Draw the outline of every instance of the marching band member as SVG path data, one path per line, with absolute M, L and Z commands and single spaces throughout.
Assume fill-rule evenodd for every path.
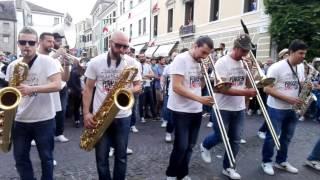
M 22 93 L 23 97 L 18 107 L 13 130 L 13 152 L 17 170 L 21 179 L 35 179 L 33 170 L 29 155 L 32 140 L 35 140 L 41 161 L 42 175 L 41 179 L 49 180 L 53 180 L 53 161 L 54 131 L 55 125 L 54 123 L 55 109 L 52 97 L 48 93 L 56 92 L 60 90 L 61 84 L 61 75 L 59 70 L 51 57 L 42 55 L 36 53 L 36 48 L 38 44 L 38 36 L 36 31 L 29 27 L 25 27 L 18 33 L 18 45 L 23 56 L 22 61 L 29 65 L 29 71 L 26 79 L 16 88 Z M 21 60 L 16 60 L 9 65 L 5 80 L 9 81 L 13 76 L 13 72 L 14 66 Z
M 303 66 L 297 66 L 304 61 L 307 50 L 307 46 L 302 40 L 293 40 L 289 47 L 289 55 L 288 59 L 285 59 L 271 65 L 267 73 L 267 77 L 272 77 L 276 79 L 276 84 L 265 87 L 264 91 L 269 95 L 267 100 L 268 110 L 274 129 L 278 136 L 280 136 L 280 148 L 277 152 L 275 167 L 292 173 L 298 173 L 298 169 L 292 166 L 287 160 L 289 145 L 294 133 L 297 123 L 297 115 L 293 109 L 293 105 L 300 105 L 304 102 L 298 98 L 302 87 L 301 86 L 300 81 L 304 81 Z M 269 130 L 267 132 L 262 151 L 262 168 L 265 173 L 269 175 L 274 175 L 272 159 L 274 152 L 274 142 Z
M 135 60 L 129 56 L 125 54 L 129 46 L 129 38 L 121 31 L 112 33 L 111 42 L 111 47 L 108 52 L 100 55 L 90 60 L 85 73 L 87 79 L 83 94 L 83 106 L 84 124 L 86 128 L 95 128 L 96 123 L 93 119 L 93 115 L 98 109 L 113 86 L 117 78 L 126 66 L 136 66 Z M 118 180 L 123 180 L 125 179 L 127 164 L 127 155 L 126 151 L 128 143 L 128 139 L 130 128 L 131 114 L 131 110 L 120 110 L 115 119 L 110 126 L 105 132 L 95 147 L 95 151 L 98 174 L 100 180 L 109 180 L 113 179 Z M 111 176 L 109 167 L 108 156 L 110 148 L 110 144 L 114 146 L 115 152 L 115 161 L 114 165 L 113 178 Z M 132 92 L 135 93 L 141 91 L 140 81 L 141 79 L 141 72 L 138 72 L 133 82 Z M 96 85 L 96 89 L 94 93 L 93 108 L 92 114 L 89 110 L 92 99 L 93 90 Z
M 170 66 L 171 83 L 170 94 L 167 107 L 172 111 L 172 118 L 175 123 L 175 138 L 172 152 L 170 158 L 169 165 L 166 171 L 167 180 L 181 179 L 190 180 L 189 173 L 189 164 L 192 152 L 192 150 L 196 143 L 201 123 L 202 113 L 202 104 L 209 105 L 213 105 L 213 97 L 201 96 L 201 88 L 203 84 L 201 70 L 199 63 L 210 54 L 213 48 L 213 42 L 209 37 L 205 36 L 203 37 L 199 37 L 193 45 L 192 50 L 177 55 Z
M 245 103 L 245 96 L 250 97 L 254 97 L 256 94 L 256 90 L 252 88 L 246 88 L 246 71 L 241 61 L 243 57 L 247 56 L 248 52 L 252 49 L 250 36 L 246 34 L 241 34 L 234 42 L 232 53 L 224 56 L 217 61 L 214 66 L 217 74 L 227 81 L 232 83 L 232 87 L 230 89 L 217 93 L 216 94 L 216 100 L 220 110 L 222 118 L 227 129 L 227 132 L 233 154 L 236 156 L 240 148 L 241 132 L 243 128 L 244 118 L 246 106 Z M 201 156 L 204 161 L 208 163 L 211 163 L 210 149 L 218 144 L 222 141 L 220 132 L 215 115 L 211 114 L 214 122 L 213 125 L 214 133 L 205 138 L 201 145 Z M 222 173 L 232 179 L 240 179 L 241 177 L 234 168 L 230 166 L 227 155 L 225 153 L 223 163 L 223 169 Z
M 63 135 L 64 129 L 64 125 L 66 113 L 67 104 L 68 100 L 68 90 L 67 86 L 66 81 L 68 81 L 70 76 L 70 63 L 69 65 L 67 58 L 66 60 L 65 54 L 67 53 L 65 49 L 61 47 L 62 45 L 62 38 L 66 38 L 58 32 L 54 32 L 53 34 L 54 40 L 54 49 L 58 51 L 51 57 L 56 58 L 60 58 L 62 59 L 63 69 L 64 73 L 62 82 L 61 89 L 59 92 L 61 105 L 61 111 L 57 111 L 55 118 L 56 122 L 55 141 L 66 142 L 70 141 Z

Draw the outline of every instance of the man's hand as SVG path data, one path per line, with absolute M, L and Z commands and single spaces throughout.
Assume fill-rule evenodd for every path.
M 305 102 L 300 99 L 295 97 L 294 97 L 287 97 L 287 102 L 292 105 L 300 106 Z
M 214 103 L 213 97 L 209 96 L 200 96 L 198 101 L 202 104 L 209 106 L 212 106 Z
M 22 96 L 27 96 L 31 95 L 31 94 L 36 92 L 36 91 L 33 86 L 26 85 L 24 84 L 20 84 L 20 85 L 16 87 L 20 92 L 21 92 Z
M 84 115 L 84 127 L 88 129 L 91 129 L 96 128 L 97 124 L 98 123 L 93 120 L 93 115 L 91 113 L 87 113 L 85 114 Z

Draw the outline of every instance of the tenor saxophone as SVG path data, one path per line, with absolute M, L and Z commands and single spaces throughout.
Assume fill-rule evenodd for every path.
M 27 78 L 28 70 L 29 69 L 27 64 L 23 62 L 19 62 L 14 66 L 13 75 L 9 82 L 9 87 L 6 87 L 0 90 L 0 110 L 1 108 L 0 115 L 0 147 L 1 151 L 5 152 L 5 153 L 10 151 L 12 142 L 11 137 L 11 132 L 16 113 L 17 108 L 21 100 L 22 96 L 19 90 L 14 87 L 21 85 L 19 84 Z
M 138 69 L 134 67 L 128 67 L 123 70 L 120 75 L 118 79 L 104 100 L 98 111 L 94 114 L 93 119 L 98 125 L 93 129 L 85 129 L 80 138 L 80 148 L 87 151 L 91 151 L 107 129 L 109 127 L 120 110 L 127 110 L 133 107 L 134 101 L 134 97 L 131 91 L 125 89 L 127 85 L 131 84 L 136 75 L 137 75 Z

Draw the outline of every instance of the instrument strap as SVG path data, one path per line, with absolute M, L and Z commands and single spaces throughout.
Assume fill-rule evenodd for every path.
M 286 59 L 287 62 L 294 76 L 297 78 L 298 82 L 299 90 L 299 94 L 300 94 L 302 87 L 301 89 L 300 79 L 299 81 L 297 66 L 296 67 L 296 71 L 294 71 L 292 65 L 290 64 L 288 59 Z

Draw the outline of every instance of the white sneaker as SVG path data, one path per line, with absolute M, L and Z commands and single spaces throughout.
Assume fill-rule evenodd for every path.
M 253 112 L 253 110 L 249 109 L 247 112 L 248 117 L 249 116 L 252 116 Z
M 167 142 L 171 142 L 172 140 L 172 138 L 171 133 L 166 133 L 165 140 Z
M 60 136 L 57 136 L 54 138 L 56 142 L 57 141 L 64 142 L 68 142 L 70 140 L 68 139 L 63 135 L 58 135 Z
M 305 164 L 315 169 L 320 171 L 320 161 L 311 160 L 310 162 L 310 160 L 306 160 Z
M 185 176 L 185 177 L 181 179 L 183 180 L 191 180 L 191 177 L 189 176 Z
M 114 148 L 110 148 L 109 155 L 109 157 L 112 157 L 114 154 Z
M 270 163 L 262 163 L 261 166 L 264 172 L 265 173 L 269 175 L 274 175 L 273 165 L 272 162 L 268 162 Z
M 36 144 L 35 140 L 32 140 L 31 143 L 32 146 L 36 146 Z
M 264 132 L 258 131 L 257 134 L 260 139 L 265 139 L 266 137 L 266 133 Z
M 57 166 L 57 161 L 55 160 L 53 160 L 53 166 Z
M 167 127 L 167 121 L 163 121 L 161 125 L 162 129 L 163 128 Z
M 176 180 L 178 178 L 174 177 L 170 177 L 168 176 L 167 175 L 166 180 Z
M 202 142 L 200 145 L 201 155 L 202 160 L 207 163 L 211 163 L 211 155 L 209 150 L 208 150 L 204 147 L 203 146 Z
M 300 116 L 298 120 L 300 121 L 304 121 L 305 120 L 304 116 L 301 116 L 301 118 Z
M 131 131 L 134 133 L 136 133 L 140 131 L 135 127 L 137 126 L 131 126 Z
M 257 115 L 261 115 L 262 113 L 260 109 L 257 110 Z
M 240 174 L 235 171 L 237 170 L 230 168 L 226 168 L 228 169 L 223 169 L 222 173 L 227 176 L 231 179 L 241 179 L 241 178 Z
M 292 166 L 290 163 L 286 162 L 283 162 L 279 164 L 277 163 L 276 162 L 274 166 L 279 169 L 284 170 L 288 172 L 296 174 L 298 173 L 298 169 Z
M 133 150 L 129 148 L 127 148 L 126 153 L 129 155 L 133 154 Z
M 240 139 L 240 144 L 246 144 L 248 142 L 244 139 Z
M 208 128 L 212 128 L 213 127 L 213 123 L 212 122 L 208 122 L 207 125 Z
M 144 117 L 141 117 L 141 123 L 146 123 L 146 121 Z

